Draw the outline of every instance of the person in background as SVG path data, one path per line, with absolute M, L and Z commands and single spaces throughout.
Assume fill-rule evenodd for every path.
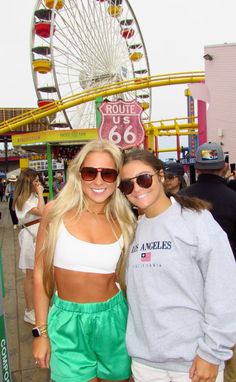
M 229 176 L 227 179 L 227 186 L 232 189 L 235 190 L 236 190 L 236 171 L 234 170 Z
M 4 183 L 2 179 L 0 179 L 0 200 L 2 203 L 5 193 L 5 187 Z
M 128 307 L 122 291 L 118 287 L 124 288 L 124 279 L 125 263 L 128 247 L 133 234 L 136 219 L 127 202 L 117 187 L 122 159 L 121 150 L 109 141 L 92 141 L 85 145 L 69 166 L 67 182 L 57 197 L 47 204 L 40 226 L 36 248 L 36 262 L 34 272 L 34 300 L 36 316 L 36 326 L 33 330 L 34 339 L 33 348 L 33 355 L 37 366 L 41 368 L 51 367 L 51 379 L 58 382 L 71 381 L 89 382 L 106 381 L 128 381 L 131 373 L 130 362 L 125 343 L 125 336 Z M 53 304 L 49 312 L 49 303 L 55 289 Z
M 54 195 L 57 195 L 61 190 L 64 186 L 64 184 L 63 177 L 61 173 L 58 173 L 55 175 L 55 179 L 53 183 L 53 189 Z
M 165 172 L 165 181 L 164 185 L 166 192 L 171 194 L 173 195 L 175 194 L 187 186 L 184 176 L 184 167 L 181 163 L 175 162 L 167 162 L 166 161 L 164 170 Z
M 3 197 L 2 201 L 5 202 L 7 201 L 6 191 L 7 181 L 8 180 L 4 179 L 2 180 L 3 186 Z
M 226 232 L 236 260 L 236 193 L 227 186 L 227 182 L 225 178 L 226 169 L 228 165 L 225 161 L 224 154 L 222 148 L 219 144 L 213 142 L 208 142 L 198 147 L 196 154 L 195 167 L 197 171 L 198 177 L 196 182 L 190 186 L 181 190 L 180 194 L 192 197 L 197 197 L 203 200 L 210 202 L 212 206 L 211 210 L 210 210 L 214 218 L 222 228 Z
M 158 381 L 169 382 L 211 382 L 223 380 L 224 361 L 232 356 L 231 348 L 236 342 L 236 269 L 233 254 L 227 236 L 206 208 L 209 204 L 199 199 L 188 198 L 177 194 L 168 198 L 163 187 L 164 179 L 164 164 L 150 152 L 143 150 L 133 150 L 125 154 L 119 188 L 131 203 L 144 211 L 144 215 L 139 219 L 134 240 L 130 247 L 126 277 L 129 309 L 126 340 L 128 351 L 132 358 L 132 369 L 135 382 L 154 382 Z
M 25 272 L 24 285 L 24 294 L 26 307 L 24 315 L 24 321 L 33 325 L 35 324 L 35 316 L 32 293 L 33 293 L 33 271 L 35 259 L 35 242 L 40 220 L 45 205 L 43 197 L 43 188 L 39 180 L 39 177 L 36 171 L 32 169 L 26 169 L 21 172 L 15 187 L 14 200 L 13 205 L 22 228 L 19 234 L 20 253 L 19 268 Z
M 15 186 L 17 179 L 18 178 L 14 175 L 11 175 L 8 179 L 8 183 L 6 187 L 6 191 L 5 192 L 7 197 L 9 209 L 13 226 L 13 229 L 17 229 L 18 221 L 18 217 L 17 219 L 16 213 L 13 207 L 13 202 L 14 196 Z
M 213 142 L 209 142 L 199 146 L 199 147 L 196 153 L 196 160 L 195 165 L 198 175 L 197 182 L 188 187 L 181 192 L 181 194 L 202 199 L 210 202 L 212 206 L 211 211 L 212 215 L 226 233 L 227 234 L 236 261 L 236 194 L 234 190 L 230 189 L 227 185 L 227 181 L 225 178 L 226 172 L 228 168 L 228 163 L 225 163 L 224 153 L 221 146 Z M 224 382 L 236 382 L 236 346 L 233 349 L 233 357 L 227 361 L 224 373 Z

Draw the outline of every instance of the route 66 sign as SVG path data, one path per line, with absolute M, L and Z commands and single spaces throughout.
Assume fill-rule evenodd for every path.
M 99 130 L 99 135 L 101 139 L 106 139 L 112 142 L 120 147 L 120 148 L 125 149 L 140 145 L 144 140 L 144 130 L 143 125 L 141 119 L 142 108 L 136 100 L 128 101 L 119 100 L 117 101 L 104 101 L 99 108 L 102 116 L 102 121 Z

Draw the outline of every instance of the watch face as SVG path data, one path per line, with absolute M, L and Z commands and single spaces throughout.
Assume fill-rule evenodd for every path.
M 32 333 L 34 337 L 39 337 L 41 333 L 40 332 L 39 328 L 35 327 L 32 329 Z

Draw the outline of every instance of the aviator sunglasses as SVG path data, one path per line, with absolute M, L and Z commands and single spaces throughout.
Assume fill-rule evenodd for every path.
M 134 181 L 142 188 L 150 188 L 152 185 L 153 180 L 152 178 L 157 172 L 153 173 L 155 174 L 142 174 L 126 180 L 122 180 L 120 183 L 118 188 L 119 188 L 121 192 L 125 195 L 128 195 L 132 193 L 134 189 Z
M 80 169 L 81 176 L 84 181 L 92 181 L 97 177 L 98 173 L 100 173 L 103 180 L 104 181 L 108 183 L 112 183 L 116 181 L 118 174 L 118 172 L 114 169 L 104 168 L 86 167 L 82 167 L 84 168 Z

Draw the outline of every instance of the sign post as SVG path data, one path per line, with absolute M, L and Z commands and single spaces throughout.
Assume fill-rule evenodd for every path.
M 143 110 L 139 103 L 136 100 L 130 101 L 117 100 L 119 101 L 104 101 L 99 109 L 102 115 L 102 120 L 99 131 L 99 135 L 101 139 L 107 139 L 121 148 L 126 149 L 140 145 L 144 140 L 144 134 L 145 136 L 143 125 L 141 119 L 141 114 Z
M 99 109 L 99 108 L 103 101 L 103 97 L 102 96 L 98 96 L 100 97 L 97 97 L 95 101 L 96 115 L 96 126 L 98 129 L 101 123 L 101 115 Z
M 49 190 L 49 199 L 52 200 L 54 195 L 53 194 L 53 179 L 52 162 L 52 151 L 50 143 L 47 143 L 47 154 L 48 172 Z
M 2 257 L 2 249 L 0 246 L 0 351 L 1 367 L 0 378 L 0 382 L 12 382 L 11 373 L 10 368 L 8 351 L 7 344 L 6 331 L 5 322 L 5 318 L 3 306 L 3 298 L 5 293 L 4 286 L 3 278 Z

